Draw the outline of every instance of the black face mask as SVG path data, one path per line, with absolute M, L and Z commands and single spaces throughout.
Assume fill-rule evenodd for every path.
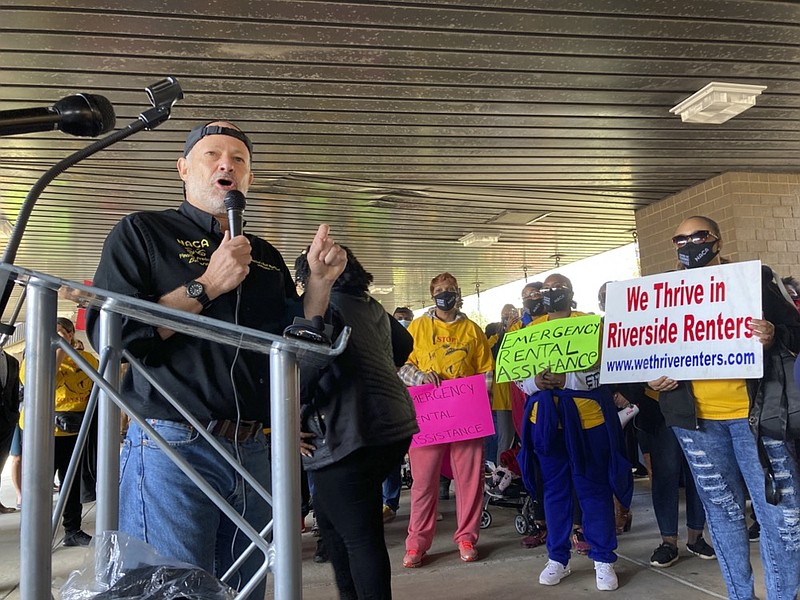
M 533 298 L 526 298 L 523 302 L 523 306 L 528 312 L 532 316 L 539 316 L 545 314 L 544 304 L 542 298 L 537 299 Z
M 677 249 L 677 255 L 681 264 L 688 269 L 703 267 L 707 265 L 716 257 L 718 253 L 712 249 L 717 240 L 713 240 L 702 244 L 687 243 L 684 247 Z
M 573 291 L 566 288 L 553 289 L 542 290 L 543 302 L 545 309 L 548 313 L 565 311 L 571 309 L 571 302 L 573 295 Z
M 456 305 L 459 293 L 450 291 L 444 291 L 434 296 L 435 304 L 437 308 L 446 312 L 452 310 Z

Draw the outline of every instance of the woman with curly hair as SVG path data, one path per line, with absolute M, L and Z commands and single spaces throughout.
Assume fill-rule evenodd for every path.
M 347 247 L 342 246 L 347 255 L 347 266 L 331 289 L 330 306 L 325 321 L 332 324 L 336 336 L 346 325 L 352 329 L 346 350 L 326 367 L 301 366 L 301 450 L 304 468 L 313 476 L 313 504 L 322 540 L 333 567 L 340 598 L 346 600 L 391 599 L 390 564 L 384 537 L 382 483 L 391 470 L 401 463 L 418 428 L 411 398 L 397 375 L 397 367 L 403 365 L 413 346 L 413 338 L 367 291 L 373 279 Z M 310 273 L 304 252 L 295 262 L 297 282 L 304 286 Z

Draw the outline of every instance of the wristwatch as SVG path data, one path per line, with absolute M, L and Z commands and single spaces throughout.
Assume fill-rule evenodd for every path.
M 185 284 L 186 292 L 187 297 L 195 299 L 202 305 L 203 309 L 208 308 L 212 302 L 206 292 L 203 284 L 195 280 L 192 280 Z

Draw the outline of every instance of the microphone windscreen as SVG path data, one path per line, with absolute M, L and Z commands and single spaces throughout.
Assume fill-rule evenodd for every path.
M 226 210 L 238 210 L 243 211 L 246 206 L 246 199 L 243 193 L 238 190 L 229 190 L 224 197 L 224 203 Z
M 88 100 L 95 114 L 99 116 L 99 130 L 96 135 L 102 134 L 112 130 L 114 128 L 116 121 L 115 111 L 111 103 L 108 99 L 101 95 L 83 94 Z
M 107 98 L 99 95 L 85 94 L 75 94 L 59 100 L 54 106 L 61 118 L 58 128 L 66 133 L 77 136 L 92 137 L 108 132 L 114 127 L 116 118 L 113 107 Z

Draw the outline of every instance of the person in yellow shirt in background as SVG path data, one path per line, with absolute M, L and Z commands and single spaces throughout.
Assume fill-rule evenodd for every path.
M 514 446 L 515 430 L 512 418 L 511 389 L 511 383 L 507 382 L 499 383 L 495 382 L 492 387 L 491 400 L 491 406 L 495 430 L 495 435 L 486 437 L 486 460 L 491 461 L 498 467 L 501 463 L 501 455 Z M 505 304 L 501 310 L 501 322 L 487 325 L 486 333 L 492 354 L 495 359 L 504 335 L 508 330 L 509 326 L 519 321 L 519 310 L 512 304 Z
M 522 382 L 523 391 L 530 396 L 526 410 L 530 416 L 523 429 L 523 447 L 519 456 L 524 481 L 529 491 L 536 488 L 531 455 L 535 452 L 541 466 L 547 534 L 546 543 L 549 560 L 538 579 L 541 585 L 555 585 L 570 574 L 570 537 L 573 521 L 573 489 L 583 512 L 583 531 L 589 546 L 588 555 L 594 561 L 597 589 L 607 591 L 618 589 L 618 581 L 613 565 L 617 558 L 614 551 L 617 545 L 613 498 L 615 494 L 626 508 L 632 498 L 632 477 L 629 463 L 625 457 L 621 427 L 609 388 L 599 385 L 599 363 L 585 371 L 557 374 L 545 369 Z M 551 274 L 545 281 L 541 292 L 547 314 L 533 320 L 532 327 L 556 319 L 584 316 L 581 312 L 572 310 L 573 288 L 569 279 L 559 274 Z
M 476 546 L 478 539 L 484 487 L 484 438 L 411 448 L 409 454 L 413 478 L 409 524 L 403 565 L 408 568 L 420 567 L 425 553 L 431 548 L 436 526 L 439 479 L 443 457 L 448 449 L 456 487 L 457 528 L 454 535 L 462 562 L 474 562 L 478 556 Z M 438 386 L 442 381 L 482 374 L 486 376 L 487 388 L 491 389 L 494 363 L 486 336 L 479 326 L 457 309 L 460 295 L 456 278 L 445 271 L 433 278 L 430 285 L 430 293 L 436 304 L 426 314 L 412 321 L 408 329 L 414 340 L 414 348 L 406 363 L 399 371 L 400 378 L 408 387 L 430 383 Z
M 64 482 L 70 460 L 76 444 L 78 431 L 85 412 L 93 384 L 89 377 L 60 347 L 56 353 L 55 409 L 56 413 L 54 465 L 54 473 L 58 475 L 59 481 Z M 88 546 L 92 538 L 81 529 L 82 507 L 80 500 L 80 472 L 76 472 L 72 485 L 69 490 L 65 490 L 62 484 L 61 494 L 67 494 L 62 523 L 65 531 L 63 546 Z M 57 333 L 71 345 L 76 347 L 75 327 L 71 320 L 60 316 L 57 320 Z M 85 351 L 78 351 L 96 370 L 100 364 L 92 354 Z M 23 359 L 20 372 L 20 380 L 24 385 L 25 367 L 25 360 Z M 23 428 L 24 410 L 20 414 L 20 428 Z

